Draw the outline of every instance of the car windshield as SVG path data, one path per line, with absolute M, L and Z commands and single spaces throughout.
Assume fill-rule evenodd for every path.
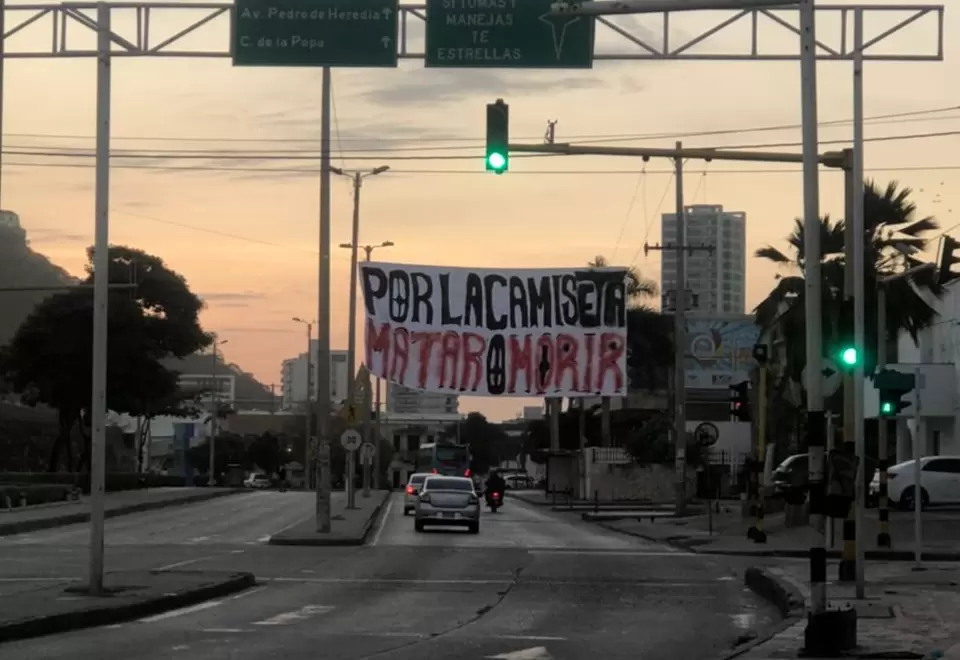
M 426 477 L 422 475 L 420 476 L 413 476 L 410 483 L 413 485 L 422 485 Z
M 473 491 L 473 485 L 471 481 L 467 479 L 451 478 L 430 478 L 426 483 L 425 488 L 429 490 L 448 490 L 469 491 Z

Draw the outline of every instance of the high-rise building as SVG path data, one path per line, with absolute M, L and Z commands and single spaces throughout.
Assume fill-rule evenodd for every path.
M 387 394 L 386 409 L 387 413 L 428 415 L 433 414 L 454 414 L 458 412 L 459 402 L 459 395 L 425 392 L 391 382 L 387 386 Z
M 688 299 L 688 309 L 690 314 L 743 314 L 745 306 L 745 274 L 746 262 L 745 213 L 724 211 L 722 205 L 692 205 L 685 207 L 686 245 L 691 246 L 712 246 L 714 251 L 698 250 L 685 253 L 686 275 L 686 288 L 693 293 L 693 300 Z M 674 250 L 667 249 L 661 252 L 661 288 L 666 300 L 672 300 L 676 289 L 677 256 Z M 667 246 L 674 245 L 677 237 L 677 218 L 675 213 L 662 214 L 662 245 Z
M 297 356 L 283 361 L 281 369 L 282 399 L 284 408 L 296 407 L 307 400 L 307 354 L 304 352 Z M 331 359 L 330 387 L 331 403 L 341 404 L 347 397 L 349 380 L 353 375 L 348 365 L 348 352 L 343 350 L 331 350 Z M 314 339 L 311 343 L 311 356 L 310 363 L 313 373 L 309 383 L 309 396 L 311 401 L 316 401 L 317 384 L 319 375 L 318 344 Z

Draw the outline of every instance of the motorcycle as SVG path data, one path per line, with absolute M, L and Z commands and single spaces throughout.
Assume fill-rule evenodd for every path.
M 502 493 L 499 491 L 491 491 L 487 496 L 487 503 L 492 513 L 496 513 L 497 509 L 502 505 Z

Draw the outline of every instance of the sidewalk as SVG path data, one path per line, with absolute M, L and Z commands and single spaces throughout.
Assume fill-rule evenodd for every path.
M 571 498 L 564 494 L 553 494 L 547 495 L 543 490 L 517 490 L 507 489 L 506 496 L 534 506 L 552 507 L 559 511 L 567 511 L 574 510 L 586 512 L 593 512 L 596 508 L 601 512 L 613 512 L 668 508 L 673 511 L 673 503 L 664 503 L 656 504 L 649 500 L 631 500 L 603 501 L 596 503 L 592 500 L 586 500 L 575 498 Z
M 106 493 L 105 500 L 106 517 L 108 518 L 178 505 L 199 502 L 247 491 L 229 488 L 184 488 L 173 487 L 112 492 Z M 0 510 L 0 536 L 17 534 L 89 521 L 89 497 L 82 497 L 77 501 L 22 509 Z
M 808 526 L 786 528 L 783 513 L 768 516 L 763 520 L 768 542 L 760 545 L 748 539 L 746 533 L 754 520 L 741 518 L 739 507 L 721 503 L 721 513 L 713 515 L 711 534 L 709 517 L 703 514 L 682 519 L 654 518 L 650 520 L 623 520 L 596 522 L 600 527 L 658 542 L 672 544 L 694 552 L 713 554 L 756 556 L 807 557 L 812 543 L 812 529 Z M 876 543 L 879 526 L 876 509 L 868 509 L 864 516 L 867 559 L 899 561 L 913 560 L 913 514 L 909 512 L 890 511 L 890 531 L 893 543 L 892 548 L 879 548 Z M 923 513 L 923 556 L 926 561 L 960 561 L 960 513 L 933 509 Z M 834 541 L 829 557 L 838 558 L 842 547 L 842 521 L 836 520 L 834 524 Z
M 391 491 L 371 491 L 369 498 L 364 498 L 359 488 L 355 498 L 355 509 L 350 510 L 346 509 L 346 496 L 331 499 L 331 531 L 326 534 L 316 532 L 316 520 L 312 517 L 271 537 L 269 541 L 270 545 L 317 546 L 358 546 L 364 544 L 378 518 L 379 514 L 391 497 Z
M 83 628 L 114 624 L 159 614 L 241 591 L 257 584 L 251 573 L 179 572 L 153 572 L 107 573 L 104 582 L 108 592 L 105 596 L 95 597 L 87 595 L 85 586 L 64 581 L 29 582 L 19 583 L 16 593 L 6 593 L 0 600 L 0 643 L 15 640 L 60 633 Z
M 924 658 L 936 650 L 944 652 L 960 642 L 960 594 L 957 589 L 960 579 L 960 566 L 929 564 L 924 571 L 913 571 L 910 564 L 885 562 L 865 564 L 866 598 L 857 602 L 853 585 L 828 582 L 827 592 L 831 607 L 854 607 L 857 611 L 857 649 L 845 657 Z M 797 657 L 804 643 L 805 617 L 794 616 L 786 622 L 786 626 L 770 638 L 747 648 L 735 656 L 740 660 L 767 660 Z M 809 603 L 809 569 L 804 563 L 767 567 L 766 572 L 787 584 Z M 836 575 L 837 567 L 828 566 L 828 575 Z

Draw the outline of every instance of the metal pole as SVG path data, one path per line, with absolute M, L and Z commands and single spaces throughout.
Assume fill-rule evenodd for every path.
M 315 449 L 311 442 L 311 421 L 312 411 L 311 388 L 313 372 L 311 350 L 312 328 L 312 323 L 306 323 L 307 335 L 307 348 L 306 357 L 307 361 L 306 390 L 306 396 L 304 408 L 305 426 L 305 464 L 304 468 L 309 487 L 313 487 L 313 483 L 315 476 L 315 472 L 312 468 L 315 453 Z
M 845 218 L 844 233 L 844 246 L 845 254 L 843 300 L 848 305 L 854 296 L 854 285 L 856 265 L 855 249 L 856 239 L 854 176 L 852 165 L 852 151 L 845 149 L 844 188 Z M 855 506 L 852 506 L 842 524 L 842 557 L 838 567 L 838 580 L 844 582 L 853 582 L 856 578 L 856 539 L 857 539 Z M 844 367 L 843 378 L 843 436 L 842 449 L 846 451 L 849 443 L 855 443 L 856 428 L 855 373 Z
M 878 547 L 889 548 L 892 544 L 889 527 L 888 468 L 888 420 L 878 415 L 878 478 L 879 482 L 878 505 L 879 529 L 877 540 Z M 878 282 L 877 293 L 877 371 L 886 367 L 887 357 L 886 289 L 884 284 Z
M 355 484 L 356 462 L 356 450 L 347 451 L 347 473 L 345 481 L 345 486 L 347 498 L 346 509 L 355 509 Z
M 922 423 L 921 412 L 921 392 L 920 387 L 921 379 L 921 371 L 919 367 L 915 370 L 915 380 L 916 402 L 914 418 L 915 422 L 912 451 L 914 464 L 913 469 L 914 493 L 914 525 L 915 547 L 914 553 L 915 569 L 919 571 L 922 567 L 922 487 L 921 460 L 922 456 L 921 445 L 921 427 Z
M 859 460 L 855 483 L 855 563 L 856 597 L 863 600 L 865 593 L 865 569 L 864 526 L 865 482 L 864 391 L 865 373 L 863 352 L 865 347 L 865 253 L 863 145 L 863 81 L 862 77 L 863 61 L 863 23 L 862 8 L 854 11 L 854 24 L 853 129 L 853 210 L 854 237 L 853 250 L 854 276 L 854 342 L 859 355 L 854 371 L 854 428 L 855 452 Z
M 358 264 L 360 209 L 360 191 L 362 184 L 362 173 L 356 172 L 353 178 L 353 208 L 351 258 L 350 291 L 349 295 L 348 344 L 348 365 L 350 370 L 348 384 L 348 393 L 347 406 L 355 406 L 356 388 L 355 376 L 356 364 L 356 315 L 358 276 Z
M 109 217 L 110 120 L 111 100 L 111 48 L 110 6 L 101 1 L 97 6 L 97 74 L 95 196 L 94 298 L 93 321 L 91 428 L 90 505 L 90 544 L 88 586 L 91 594 L 100 596 L 103 592 L 104 558 L 104 503 L 106 448 L 105 426 L 107 409 L 106 393 L 108 349 Z
M 758 458 L 760 468 L 757 477 L 758 482 L 757 489 L 756 530 L 753 540 L 758 543 L 766 543 L 767 537 L 764 527 L 765 508 L 766 464 L 766 457 L 767 447 L 766 443 L 767 387 L 767 369 L 766 362 L 758 365 L 759 373 L 758 386 L 760 390 L 757 397 L 758 403 Z
M 365 448 L 370 441 L 371 433 L 371 405 L 372 401 L 371 392 L 371 377 L 368 370 L 364 368 L 364 375 L 363 420 L 362 443 Z M 363 483 L 363 497 L 368 499 L 370 495 L 371 479 L 371 460 L 366 454 L 361 457 L 362 463 Z
M 799 7 L 801 42 L 801 72 L 803 192 L 805 241 L 804 256 L 807 383 L 807 427 L 810 477 L 810 503 L 811 523 L 815 533 L 810 552 L 811 611 L 814 618 L 825 612 L 827 604 L 826 583 L 824 457 L 825 425 L 821 384 L 822 341 L 821 258 L 819 204 L 816 49 L 814 0 L 800 0 Z
M 330 239 L 331 219 L 330 196 L 330 151 L 331 69 L 325 66 L 322 71 L 320 207 L 319 238 L 318 301 L 317 331 L 318 347 L 317 420 L 318 453 L 317 464 L 320 473 L 316 488 L 316 526 L 319 533 L 330 533 L 331 524 L 330 425 L 331 400 L 330 391 Z
M 826 451 L 828 452 L 834 449 L 834 416 L 832 411 L 826 411 Z M 829 522 L 829 526 L 826 528 L 827 540 L 827 547 L 833 548 L 835 541 L 835 522 L 832 517 Z
M 559 437 L 561 402 L 562 398 L 546 398 L 546 405 L 549 411 L 550 427 L 550 451 L 559 451 L 560 447 Z M 460 428 L 458 422 L 458 444 L 460 439 L 459 434 Z
M 374 485 L 375 489 L 379 490 L 383 488 L 381 473 L 382 469 L 381 462 L 381 447 L 382 443 L 381 430 L 381 378 L 375 374 L 375 447 L 374 464 L 373 468 L 375 484 Z M 373 246 L 365 246 L 365 261 L 370 262 L 373 250 Z
M 208 486 L 212 487 L 216 484 L 215 473 L 215 442 L 218 431 L 219 409 L 219 390 L 217 380 L 218 357 L 217 354 L 217 340 L 214 336 L 212 357 L 213 361 L 211 374 L 213 391 L 211 401 L 212 414 L 211 415 L 211 431 L 208 444 L 209 448 L 208 477 Z
M 675 295 L 676 307 L 675 311 L 674 344 L 675 351 L 674 402 L 675 480 L 675 514 L 680 515 L 684 514 L 686 502 L 686 463 L 685 459 L 686 439 L 685 398 L 685 375 L 684 360 L 686 349 L 686 328 L 685 323 L 686 301 L 686 282 L 685 253 L 686 241 L 683 180 L 683 159 L 679 155 L 674 158 L 676 202 L 676 216 L 675 251 L 677 264 L 676 269 Z M 676 144 L 676 150 L 682 149 L 682 144 L 679 140 Z
M 2 180 L 3 141 L 3 120 L 4 90 L 5 40 L 2 36 L 6 35 L 5 22 L 5 18 L 6 0 L 0 0 L 0 209 L 2 209 Z

